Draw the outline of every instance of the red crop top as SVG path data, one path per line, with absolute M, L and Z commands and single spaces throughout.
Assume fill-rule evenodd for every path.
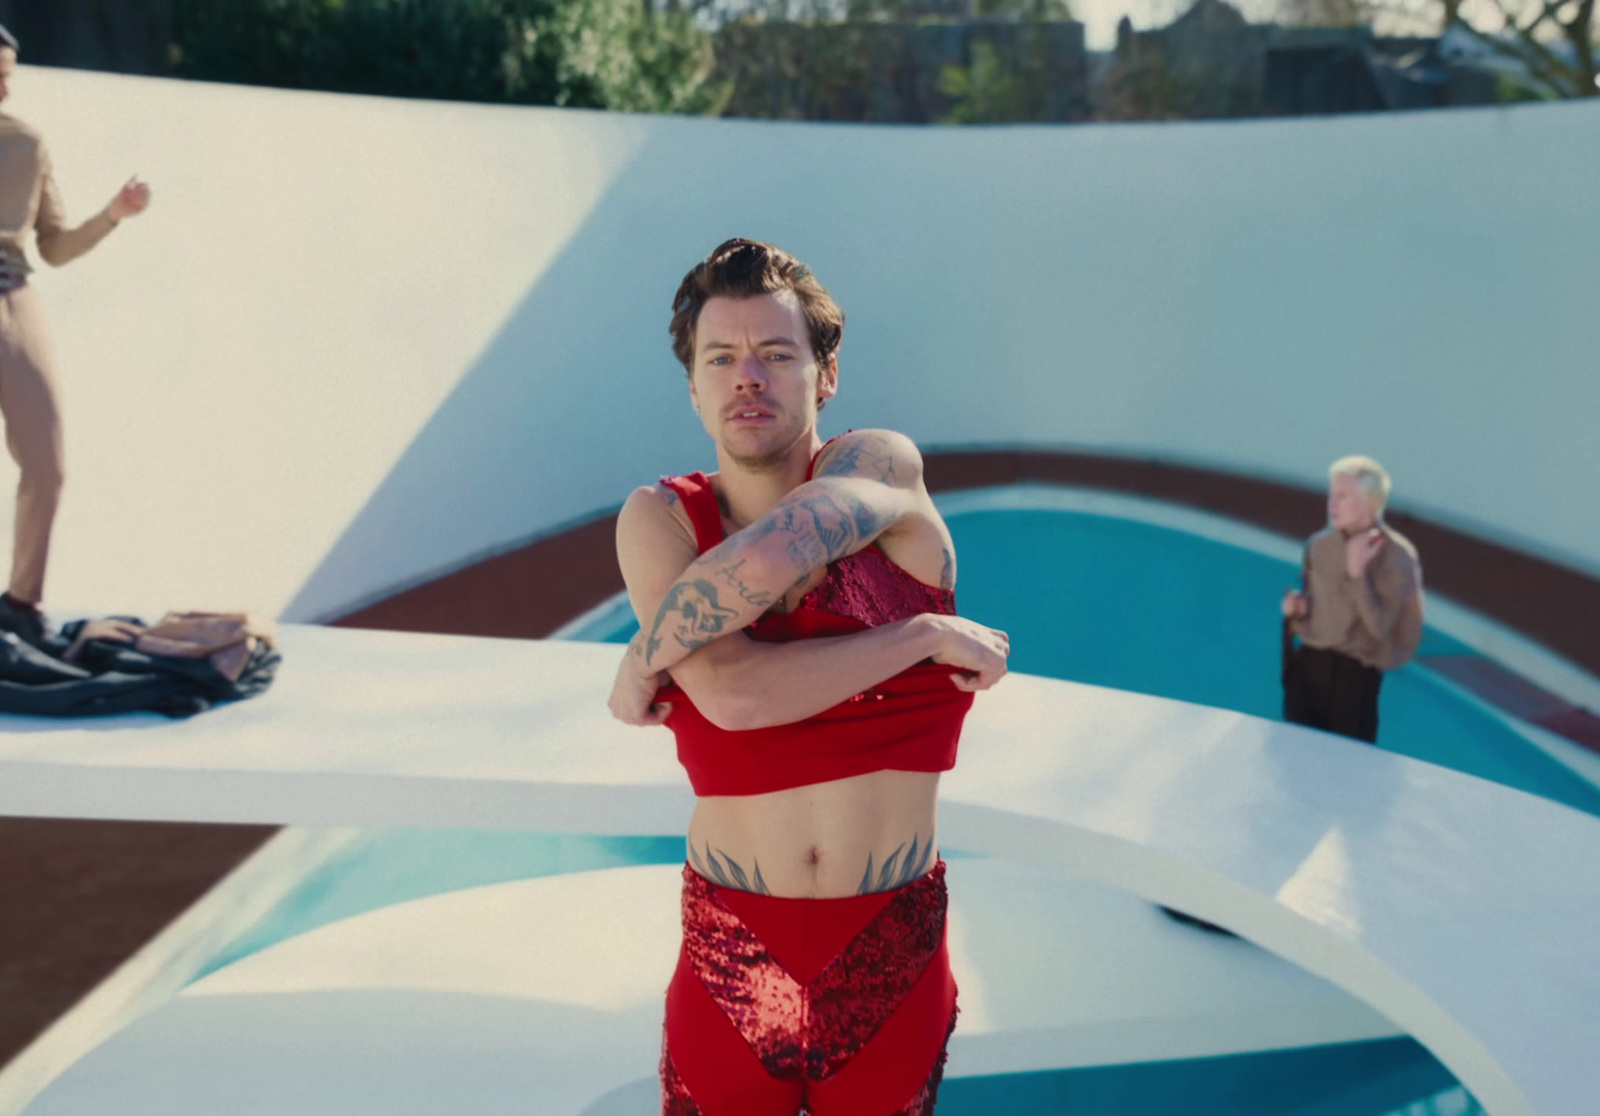
M 674 703 L 666 724 L 676 735 L 678 755 L 698 796 L 746 796 L 799 787 L 882 770 L 941 772 L 954 767 L 961 727 L 975 695 L 957 689 L 950 680 L 951 667 L 930 662 L 920 663 L 864 692 L 801 722 L 750 730 L 724 730 L 709 722 L 675 683 L 663 688 L 656 699 Z M 776 642 L 853 633 L 920 613 L 955 614 L 954 593 L 920 582 L 895 564 L 875 544 L 829 565 L 825 579 L 790 613 L 769 612 L 745 629 L 753 639 Z M 679 495 L 695 528 L 701 554 L 724 541 L 720 511 L 708 478 L 698 471 L 687 476 L 664 478 L 661 482 Z

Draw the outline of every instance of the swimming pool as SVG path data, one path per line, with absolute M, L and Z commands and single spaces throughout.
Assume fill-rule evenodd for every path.
M 1283 591 L 1298 580 L 1298 560 L 1154 522 L 1083 510 L 1044 494 L 1039 506 L 988 507 L 983 493 L 942 500 L 959 557 L 958 602 L 961 614 L 1007 631 L 1012 639 L 1012 670 L 1214 706 L 1276 720 L 1281 714 L 1279 604 Z M 1387 675 L 1380 696 L 1379 747 L 1491 780 L 1600 815 L 1600 789 L 1539 749 L 1481 702 L 1432 670 L 1415 662 Z M 626 642 L 638 627 L 624 603 L 597 612 L 569 633 L 571 638 Z M 1473 657 L 1479 651 L 1428 624 L 1418 657 Z
M 946 509 L 960 558 L 960 600 L 963 614 L 1006 629 L 1013 635 L 1013 669 L 1275 717 L 1279 708 L 1277 600 L 1297 572 L 1293 558 L 1126 516 L 1052 507 L 989 507 L 979 498 Z M 1476 1109 L 1448 1072 L 1413 1039 L 1395 1039 L 1184 1061 L 952 1079 L 941 1096 L 941 1113 L 1072 1110 L 1077 1112 L 1375 1116 L 1410 1111 L 1469 1113 Z M 202 974 L 323 925 L 413 899 L 500 882 L 624 865 L 682 863 L 682 836 L 611 838 L 476 831 L 368 831 L 305 880 L 269 917 L 215 958 Z M 1546 755 L 1499 718 L 1424 667 L 1410 665 L 1387 679 L 1382 697 L 1381 746 L 1600 813 L 1600 791 Z M 637 629 L 625 603 L 619 600 L 570 627 L 565 637 L 622 643 Z M 1476 655 L 1474 648 L 1430 626 L 1423 653 L 1438 656 Z

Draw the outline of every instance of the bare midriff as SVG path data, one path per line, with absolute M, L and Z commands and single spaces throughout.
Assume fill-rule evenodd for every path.
M 938 773 L 880 771 L 812 785 L 751 796 L 709 796 L 699 798 L 689 829 L 689 842 L 703 861 L 708 846 L 719 857 L 739 865 L 754 891 L 757 867 L 766 890 L 775 896 L 795 898 L 835 898 L 888 889 L 905 881 L 911 851 L 915 845 L 917 862 L 932 868 L 939 779 Z

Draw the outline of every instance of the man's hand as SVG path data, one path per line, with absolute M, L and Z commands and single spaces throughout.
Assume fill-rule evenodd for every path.
M 148 184 L 140 181 L 136 175 L 126 182 L 107 206 L 107 213 L 115 221 L 120 222 L 128 217 L 135 216 L 145 211 L 151 201 L 151 190 Z
M 654 697 L 660 687 L 666 683 L 668 676 L 665 672 L 653 672 L 644 666 L 643 648 L 643 634 L 639 633 L 630 643 L 619 664 L 608 706 L 613 716 L 627 725 L 650 726 L 662 724 L 671 712 L 671 703 L 654 704 Z
M 1292 619 L 1305 619 L 1309 614 L 1309 599 L 1299 590 L 1291 589 L 1286 592 L 1281 605 L 1283 616 Z
M 1010 650 L 1009 637 L 1005 632 L 987 627 L 961 617 L 925 614 L 925 622 L 935 625 L 939 638 L 939 648 L 931 657 L 935 662 L 960 668 L 961 673 L 952 674 L 952 679 L 957 688 L 969 692 L 987 690 L 998 682 L 1007 672 L 1007 662 Z
M 1346 569 L 1349 576 L 1354 579 L 1359 579 L 1364 576 L 1373 559 L 1387 542 L 1380 528 L 1374 527 L 1349 539 L 1346 544 Z

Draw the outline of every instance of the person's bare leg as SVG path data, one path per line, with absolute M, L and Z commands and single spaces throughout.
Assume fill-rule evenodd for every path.
M 0 297 L 0 409 L 5 421 L 7 447 L 22 472 L 17 494 L 13 562 L 8 594 L 15 601 L 36 606 L 42 598 L 52 530 L 64 481 L 64 442 L 52 351 L 42 310 L 36 294 L 26 285 Z

